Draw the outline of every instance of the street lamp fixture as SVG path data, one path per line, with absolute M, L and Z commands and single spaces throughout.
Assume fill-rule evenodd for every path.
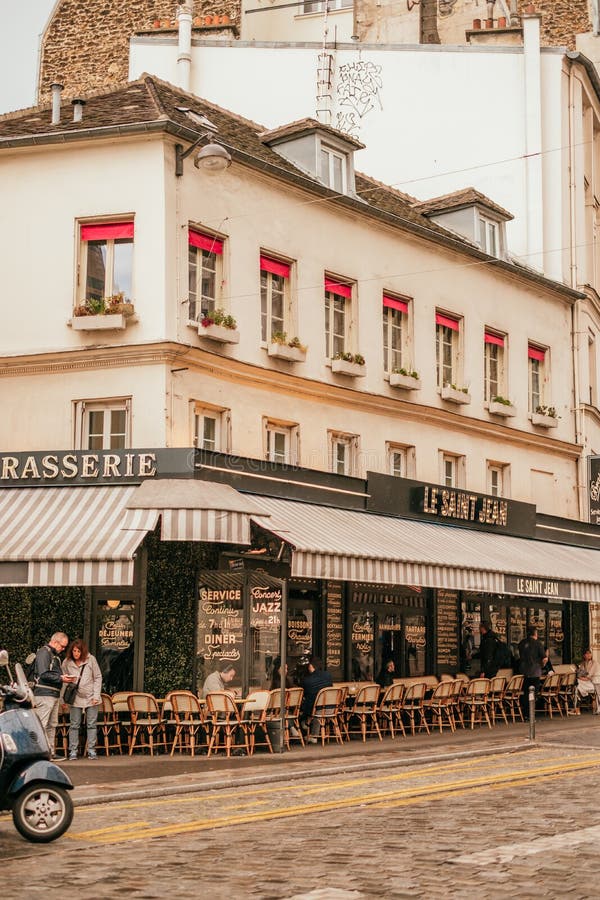
M 175 176 L 183 176 L 183 162 L 188 156 L 197 151 L 194 160 L 194 165 L 198 168 L 202 169 L 210 174 L 217 174 L 223 171 L 231 165 L 232 159 L 227 150 L 219 144 L 211 143 L 207 144 L 198 151 L 197 150 L 198 145 L 207 135 L 203 135 L 185 151 L 182 144 L 175 144 Z

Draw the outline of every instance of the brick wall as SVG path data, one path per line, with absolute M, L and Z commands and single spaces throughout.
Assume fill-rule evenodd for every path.
M 169 19 L 174 23 L 178 0 L 59 0 L 43 39 L 39 91 L 40 103 L 48 99 L 52 81 L 64 84 L 66 97 L 126 82 L 128 74 L 129 40 L 133 33 L 151 29 L 155 20 Z M 240 24 L 240 0 L 194 0 L 194 16 L 228 15 L 232 24 Z
M 570 49 L 575 49 L 575 35 L 591 31 L 591 22 L 589 6 L 589 0 L 535 0 L 534 4 L 536 11 L 542 15 L 541 39 L 542 45 L 566 46 Z M 525 9 L 529 4 L 525 2 L 521 2 L 521 10 Z

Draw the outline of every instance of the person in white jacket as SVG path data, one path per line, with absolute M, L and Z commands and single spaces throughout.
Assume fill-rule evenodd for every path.
M 77 677 L 77 690 L 70 707 L 69 746 L 69 760 L 77 759 L 82 714 L 85 709 L 87 733 L 87 749 L 88 759 L 96 760 L 97 729 L 98 707 L 100 703 L 102 678 L 100 668 L 94 656 L 90 654 L 86 643 L 78 638 L 71 643 L 62 666 L 64 674 Z
M 583 659 L 577 670 L 577 695 L 579 699 L 589 695 L 594 695 L 596 714 L 600 714 L 600 664 L 593 660 L 591 650 L 587 649 L 583 655 Z

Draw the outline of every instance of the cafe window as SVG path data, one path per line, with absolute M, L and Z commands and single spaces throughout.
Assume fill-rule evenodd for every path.
M 351 680 L 356 681 L 373 681 L 375 675 L 374 670 L 374 633 L 375 617 L 374 612 L 368 610 L 352 611 L 350 615 L 351 635 Z
M 440 477 L 440 483 L 446 487 L 465 487 L 466 461 L 465 456 L 453 454 L 443 451 L 439 451 Z
M 352 297 L 352 285 L 347 282 L 343 282 L 326 277 L 324 285 L 325 297 L 325 354 L 328 359 L 333 359 L 346 352 L 352 352 L 352 342 L 353 336 L 351 332 L 353 298 Z
M 261 254 L 260 259 L 261 317 L 261 341 L 267 343 L 276 341 L 285 342 L 291 329 L 290 314 L 290 276 L 291 268 L 290 264 Z
M 510 497 L 510 465 L 487 460 L 487 493 L 497 497 Z
M 132 296 L 134 224 L 132 220 L 83 224 L 80 227 L 79 281 L 78 303 L 98 304 L 98 312 L 104 312 L 102 305 L 105 299 L 121 295 L 123 301 L 130 301 Z
M 387 473 L 396 477 L 405 477 L 414 478 L 416 467 L 416 452 L 414 446 L 403 445 L 392 442 L 386 442 Z

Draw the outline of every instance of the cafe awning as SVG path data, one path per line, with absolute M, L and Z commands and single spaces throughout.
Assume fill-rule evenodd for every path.
M 263 528 L 279 537 L 293 547 L 291 573 L 293 577 L 320 578 L 387 584 L 400 584 L 495 593 L 521 593 L 512 589 L 506 579 L 512 576 L 556 580 L 568 585 L 559 597 L 569 596 L 573 599 L 600 602 L 600 551 L 461 528 L 273 498 L 259 497 L 264 517 L 253 515 L 252 519 Z
M 127 527 L 122 527 L 126 504 L 138 488 L 131 487 L 64 487 L 1 489 L 0 494 L 0 585 L 17 584 L 32 586 L 105 585 L 125 585 L 133 583 L 134 555 L 147 533 L 157 525 L 156 510 L 139 509 L 129 520 Z
M 128 511 L 132 516 L 141 511 L 154 511 L 161 521 L 161 539 L 167 541 L 200 541 L 245 544 L 250 544 L 250 513 L 261 513 L 261 507 L 251 498 L 238 492 L 229 485 L 203 481 L 175 479 L 162 479 L 143 483 L 128 501 Z

